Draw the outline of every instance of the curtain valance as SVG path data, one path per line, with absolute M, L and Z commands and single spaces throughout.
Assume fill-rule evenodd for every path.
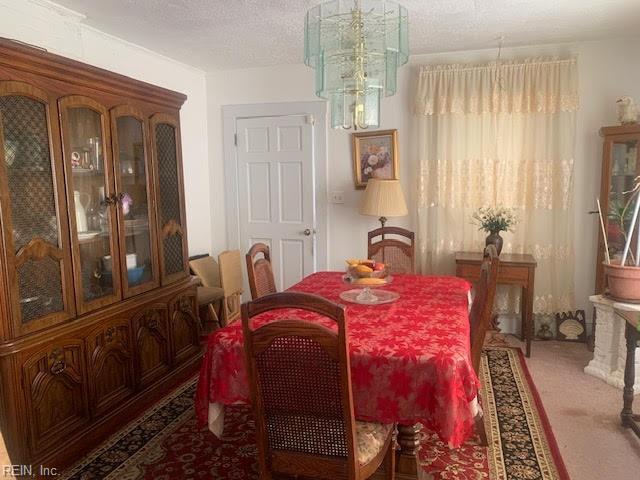
M 578 90 L 576 58 L 568 59 L 529 59 L 525 61 L 509 62 L 495 62 L 479 65 L 428 65 L 420 67 L 415 106 L 415 113 L 423 115 L 445 114 L 502 113 L 547 113 L 576 111 L 578 107 Z

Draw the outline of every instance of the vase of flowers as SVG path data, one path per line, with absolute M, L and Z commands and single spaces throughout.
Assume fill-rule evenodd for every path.
M 503 239 L 499 233 L 503 231 L 512 231 L 512 227 L 516 224 L 517 220 L 512 209 L 504 207 L 481 207 L 474 213 L 472 217 L 479 230 L 483 230 L 490 234 L 486 237 L 485 244 L 487 246 L 493 244 L 499 256 L 502 249 L 503 243 Z

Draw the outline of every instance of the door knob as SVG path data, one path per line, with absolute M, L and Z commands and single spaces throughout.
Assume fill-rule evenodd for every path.
M 305 236 L 309 236 L 316 231 L 308 228 L 302 232 Z

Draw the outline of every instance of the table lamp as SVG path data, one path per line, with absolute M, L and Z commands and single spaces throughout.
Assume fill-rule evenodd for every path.
M 384 227 L 388 217 L 393 217 L 406 216 L 408 212 L 403 192 L 399 180 L 386 180 L 373 178 L 368 181 L 361 203 L 359 210 L 359 214 L 379 217 L 382 227 Z

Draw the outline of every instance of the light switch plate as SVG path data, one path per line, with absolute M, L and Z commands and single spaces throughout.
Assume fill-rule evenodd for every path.
M 331 197 L 331 203 L 338 204 L 344 204 L 344 192 L 342 191 L 332 191 L 331 194 L 330 199 Z

